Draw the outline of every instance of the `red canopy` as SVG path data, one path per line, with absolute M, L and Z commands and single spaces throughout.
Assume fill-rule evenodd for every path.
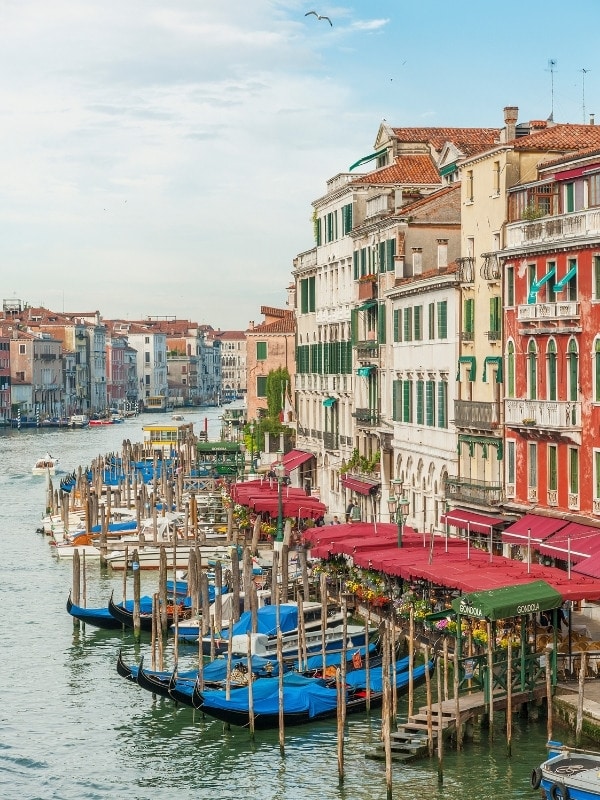
M 573 522 L 567 524 L 535 547 L 542 554 L 561 559 L 575 564 L 600 550 L 600 529 Z
M 310 518 L 315 519 L 321 517 L 326 513 L 327 509 L 326 505 L 315 498 L 303 494 L 302 496 L 282 497 L 282 510 L 284 516 L 289 517 Z M 245 504 L 258 513 L 267 513 L 271 516 L 277 516 L 279 511 L 279 501 L 277 495 L 268 497 L 266 496 L 249 498 Z

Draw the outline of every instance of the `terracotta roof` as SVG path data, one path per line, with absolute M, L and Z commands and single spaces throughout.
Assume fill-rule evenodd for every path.
M 392 128 L 394 134 L 400 142 L 409 143 L 427 143 L 432 145 L 439 153 L 447 142 L 451 142 L 461 150 L 467 157 L 491 148 L 498 140 L 500 129 L 494 128 L 469 128 L 423 127 L 421 128 Z
M 247 331 L 247 335 L 251 335 L 257 333 L 281 333 L 286 334 L 291 333 L 295 333 L 296 327 L 294 312 L 290 310 L 277 309 L 269 307 L 262 307 L 261 312 L 270 317 L 277 316 L 278 318 L 274 320 L 271 319 L 264 322 Z M 271 313 L 266 314 L 266 311 L 273 312 L 279 312 L 278 315 Z
M 567 165 L 570 161 L 583 159 L 589 157 L 600 156 L 600 146 L 595 146 L 576 152 L 578 153 L 570 153 L 541 163 L 539 167 L 540 171 L 542 171 L 548 168 L 563 164 Z
M 216 331 L 215 336 L 223 340 L 240 340 L 244 339 L 246 335 L 245 331 Z
M 460 192 L 460 182 L 457 181 L 450 185 L 446 186 L 439 190 L 435 191 L 423 198 L 421 198 L 402 207 L 396 214 L 401 216 L 407 213 L 418 209 L 444 196 L 453 192 Z
M 581 124 L 557 124 L 531 134 L 511 140 L 508 144 L 516 150 L 565 150 L 582 151 L 588 148 L 600 147 L 600 126 Z
M 356 178 L 351 184 L 409 184 L 436 185 L 440 183 L 440 176 L 432 158 L 427 154 L 412 154 L 399 156 L 393 165 L 387 166 Z

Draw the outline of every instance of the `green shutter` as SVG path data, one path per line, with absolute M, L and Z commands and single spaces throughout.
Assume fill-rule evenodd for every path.
M 444 381 L 440 381 L 438 384 L 438 427 L 443 428 L 448 428 L 448 384 Z
M 386 253 L 385 242 L 380 242 L 378 246 L 379 262 L 379 272 L 381 273 L 386 271 Z
M 316 305 L 315 284 L 316 280 L 314 276 L 308 279 L 308 311 L 313 313 L 316 309 Z
M 387 271 L 394 271 L 395 267 L 395 254 L 396 238 L 386 240 L 386 263 Z
M 551 492 L 557 490 L 557 448 L 553 445 L 548 445 L 548 488 Z
M 422 341 L 422 306 L 415 306 L 413 311 L 414 315 L 414 337 L 415 341 Z
M 307 313 L 308 311 L 308 283 L 307 279 L 302 279 L 300 282 L 300 310 L 302 314 Z
M 358 309 L 354 307 L 351 311 L 351 338 L 352 346 L 355 346 L 358 339 Z
M 572 448 L 569 451 L 569 486 L 571 494 L 578 494 L 579 490 L 579 450 Z
M 416 384 L 416 423 L 421 425 L 424 424 L 424 380 L 418 380 Z
M 317 218 L 315 221 L 316 245 L 319 246 L 322 244 L 322 223 L 320 218 Z
M 464 307 L 464 325 L 463 330 L 467 333 L 474 333 L 474 299 L 470 298 L 465 300 Z
M 261 361 L 267 359 L 267 342 L 263 341 L 256 341 L 256 356 L 257 360 Z
M 402 387 L 402 380 L 394 380 L 392 386 L 392 401 L 393 405 L 392 412 L 392 417 L 394 421 L 402 421 L 401 409 Z
M 400 334 L 400 315 L 401 313 L 399 309 L 393 309 L 393 341 L 398 343 L 401 339 Z
M 498 296 L 490 297 L 490 326 L 489 331 L 498 333 L 500 330 L 500 299 Z
M 405 342 L 409 342 L 412 341 L 412 308 L 411 307 L 404 309 L 404 335 L 403 337 Z
M 358 251 L 354 251 L 353 256 L 353 276 L 354 280 L 358 280 L 359 276 L 359 255 Z
M 431 426 L 435 426 L 435 381 L 431 380 L 428 380 L 425 387 L 426 391 L 426 425 Z
M 430 303 L 428 307 L 428 336 L 429 340 L 435 339 L 435 303 Z
M 403 381 L 403 421 L 407 423 L 412 422 L 412 381 Z
M 438 320 L 438 338 L 443 339 L 447 339 L 447 301 L 443 301 L 437 304 Z
M 386 344 L 386 306 L 382 303 L 378 305 L 378 344 Z

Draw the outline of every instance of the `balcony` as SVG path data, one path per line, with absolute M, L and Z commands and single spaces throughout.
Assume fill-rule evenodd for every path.
M 474 282 L 475 265 L 475 261 L 474 257 L 471 256 L 467 257 L 463 257 L 456 259 L 458 267 L 457 275 L 460 282 L 463 283 L 469 284 Z
M 518 306 L 517 317 L 519 322 L 534 322 L 545 321 L 549 322 L 572 321 L 579 320 L 580 314 L 580 310 L 579 303 L 574 301 L 566 301 L 562 302 L 536 303 Z M 527 333 L 534 333 L 537 331 L 533 328 L 528 328 Z M 543 332 L 540 328 L 539 332 Z
M 495 402 L 488 402 L 461 400 L 454 400 L 454 422 L 456 427 L 490 431 L 497 429 L 500 421 L 500 414 L 499 403 Z
M 505 417 L 505 425 L 517 431 L 523 436 L 529 439 L 549 438 L 567 441 L 576 444 L 581 444 L 581 401 L 559 401 L 515 399 L 506 399 L 504 403 Z
M 476 504 L 480 506 L 489 507 L 497 506 L 502 500 L 502 484 L 498 483 L 470 478 L 455 477 L 446 478 L 446 498 L 453 502 L 463 502 Z
M 379 358 L 379 344 L 376 338 L 372 339 L 357 341 L 354 346 L 356 353 L 357 360 L 370 360 Z
M 377 299 L 378 293 L 377 275 L 370 275 L 359 278 L 358 285 L 358 300 L 366 300 Z
M 335 433 L 326 431 L 323 434 L 323 445 L 326 450 L 339 450 L 339 435 Z
M 596 236 L 600 233 L 600 209 L 591 209 L 573 213 L 545 218 L 533 221 L 521 221 L 509 224 L 506 229 L 506 249 L 516 248 L 528 245 L 545 244 L 564 244 L 565 240 Z
M 473 331 L 461 331 L 460 334 L 460 341 L 465 342 L 473 342 L 475 337 Z
M 501 270 L 499 258 L 496 252 L 482 253 L 483 263 L 480 269 L 480 274 L 483 279 L 489 281 L 499 281 L 501 277 Z
M 355 419 L 358 427 L 377 427 L 379 423 L 380 417 L 378 410 L 367 408 L 357 408 L 352 415 Z

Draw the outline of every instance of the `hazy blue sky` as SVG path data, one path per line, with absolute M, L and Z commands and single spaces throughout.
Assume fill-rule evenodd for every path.
M 506 2 L 367 0 L 337 5 L 279 0 L 0 0 L 0 247 L 2 296 L 69 311 L 98 309 L 106 318 L 178 315 L 225 328 L 245 328 L 250 319 L 260 320 L 260 305 L 283 305 L 294 255 L 313 246 L 310 202 L 324 193 L 326 180 L 371 151 L 379 125 L 384 118 L 393 126 L 501 126 L 504 105 L 519 105 L 521 120 L 547 118 L 553 108 L 556 122 L 581 122 L 596 110 L 600 125 L 598 27 L 600 8 L 597 0 Z M 313 9 L 330 17 L 334 25 L 304 13 Z

